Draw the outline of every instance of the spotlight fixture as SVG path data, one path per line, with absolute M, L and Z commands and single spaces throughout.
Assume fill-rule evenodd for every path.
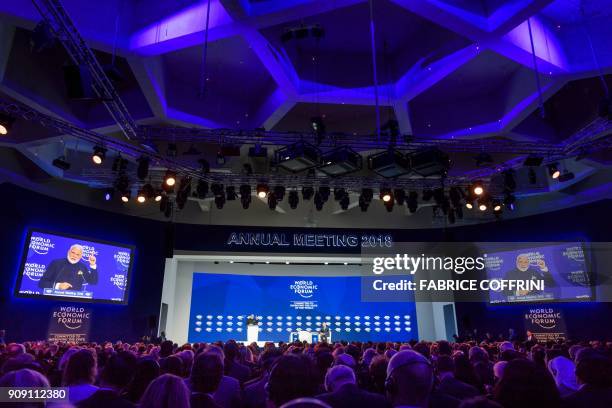
M 326 127 L 322 117 L 312 117 L 311 120 L 311 126 L 314 133 L 316 137 L 317 143 L 319 145 L 320 145 L 324 137 L 326 131 Z
M 297 208 L 299 201 L 299 195 L 297 190 L 292 190 L 291 192 L 290 190 L 288 197 L 288 201 L 290 208 L 295 210 Z
M 10 131 L 15 120 L 16 119 L 11 116 L 5 115 L 4 114 L 0 114 L 0 135 L 7 135 Z
M 218 152 L 216 158 L 216 163 L 219 165 L 223 165 L 226 163 L 226 159 L 222 152 Z
M 370 204 L 373 198 L 373 190 L 370 188 L 363 188 L 362 190 L 361 197 L 362 195 L 366 203 Z
M 301 141 L 284 147 L 275 151 L 274 155 L 276 164 L 282 168 L 293 173 L 301 172 L 318 166 L 321 162 L 321 153 L 318 148 L 311 144 Z
M 402 189 L 395 189 L 393 192 L 394 197 L 396 202 L 398 205 L 403 206 L 405 201 L 406 195 L 405 191 Z
M 278 202 L 277 198 L 274 192 L 273 192 L 269 194 L 268 195 L 268 206 L 270 210 L 275 210 L 277 206 Z
M 206 174 L 210 173 L 210 164 L 207 159 L 201 158 L 203 159 L 199 159 L 198 162 L 200 165 L 200 169 L 201 173 Z
M 250 185 L 246 184 L 244 184 L 240 186 L 240 198 L 243 209 L 248 209 L 250 205 L 251 201 L 251 189 Z
M 221 210 L 223 207 L 226 201 L 226 199 L 224 195 L 219 195 L 221 196 L 215 196 L 215 197 L 214 201 L 217 209 Z
M 500 201 L 498 200 L 494 200 L 492 203 L 492 207 L 494 212 L 501 212 L 502 208 L 502 205 Z
M 462 191 L 460 187 L 454 186 L 449 189 L 449 197 L 452 204 L 454 208 L 460 208 L 461 206 Z
M 331 191 L 330 187 L 328 186 L 320 186 L 318 190 L 318 191 L 323 202 L 327 202 L 329 198 Z
M 471 187 L 471 191 L 474 195 L 479 196 L 481 196 L 484 192 L 484 187 L 482 182 L 481 181 L 477 181 L 473 183 Z
M 53 160 L 52 165 L 64 171 L 66 171 L 70 169 L 71 165 L 67 160 L 66 162 L 65 156 L 61 156 Z
M 309 200 L 313 197 L 314 193 L 314 188 L 312 187 L 303 187 L 302 190 L 302 197 L 304 201 Z
M 159 202 L 161 201 L 163 196 L 162 191 L 158 190 L 157 189 L 154 193 L 154 200 L 155 202 Z
M 392 198 L 388 201 L 384 201 L 384 199 L 383 198 L 383 203 L 388 213 L 393 211 L 394 204 L 394 200 Z
M 164 186 L 171 187 L 173 187 L 176 183 L 176 173 L 170 170 L 167 170 L 164 179 Z
M 275 186 L 273 190 L 276 198 L 278 202 L 282 201 L 284 197 L 285 193 L 285 187 L 281 186 Z
M 471 201 L 467 201 L 466 204 L 466 208 L 471 209 L 469 210 L 473 209 L 473 203 Z
M 380 194 L 380 199 L 385 203 L 387 203 L 393 201 L 393 195 L 390 189 L 385 188 L 381 188 L 380 191 L 379 196 Z
M 363 166 L 363 160 L 361 155 L 349 147 L 347 146 L 341 146 L 322 155 L 322 166 L 318 168 L 323 173 L 331 177 L 339 177 L 361 170 Z
M 511 192 L 515 190 L 517 186 L 515 175 L 515 171 L 512 169 L 508 169 L 503 172 L 504 182 L 504 189 Z
M 267 184 L 258 184 L 256 189 L 257 193 L 257 196 L 262 199 L 267 197 L 265 196 L 267 196 L 269 192 L 269 188 Z
M 457 219 L 463 219 L 463 208 L 464 207 L 460 206 L 453 209 Z
M 516 201 L 516 200 L 515 196 L 511 193 L 510 192 L 506 192 L 504 196 L 504 200 L 503 201 L 504 205 L 512 210 L 514 209 L 514 205 Z
M 571 180 L 575 178 L 575 174 L 572 172 L 566 171 L 558 177 L 559 182 L 565 182 Z
M 422 199 L 427 202 L 431 200 L 433 196 L 433 190 L 429 189 L 425 189 L 422 194 Z
M 93 150 L 92 159 L 93 162 L 98 165 L 102 164 L 105 158 L 105 157 L 107 150 L 101 146 L 95 146 Z
M 212 183 L 210 189 L 212 193 L 215 197 L 223 196 L 225 195 L 224 191 L 224 187 L 223 184 L 217 183 Z
M 142 157 L 138 158 L 137 176 L 140 180 L 144 180 L 148 176 L 150 161 L 151 160 L 147 157 Z
M 128 165 L 128 161 L 125 159 L 119 154 L 113 161 L 112 168 L 111 168 L 113 172 L 121 173 L 126 171 Z
M 346 190 L 343 188 L 335 188 L 334 191 L 334 200 L 336 201 L 340 201 L 344 196 L 346 194 Z
M 209 186 L 208 182 L 202 179 L 198 179 L 198 181 L 196 187 L 196 196 L 198 199 L 202 199 L 206 198 L 207 195 L 209 190 Z
M 138 191 L 137 198 L 137 202 L 141 204 L 145 203 L 147 198 L 143 188 Z
M 121 193 L 121 201 L 125 203 L 129 202 L 131 194 L 129 190 L 127 190 L 122 192 Z
M 548 170 L 548 173 L 552 179 L 558 179 L 561 174 L 560 169 L 559 171 L 558 164 L 556 163 L 552 163 L 547 166 Z
M 187 200 L 191 193 L 191 186 L 192 178 L 189 176 L 185 176 L 181 178 L 176 196 L 176 204 L 179 209 L 183 209 L 187 201 Z
M 416 191 L 412 191 L 408 193 L 407 206 L 408 208 L 410 213 L 414 213 L 417 211 L 418 207 L 418 194 Z
M 370 202 L 371 201 L 367 201 L 363 193 L 362 193 L 359 198 L 359 206 L 362 212 L 366 212 L 368 209 Z
M 478 201 L 478 207 L 480 211 L 486 211 L 488 207 L 487 204 L 487 200 L 483 197 L 481 197 Z
M 350 206 L 350 201 L 349 194 L 345 191 L 343 196 L 342 197 L 339 201 L 339 202 L 341 209 L 345 211 L 348 210 L 349 204 Z
M 320 191 L 317 191 L 314 195 L 314 201 L 315 207 L 317 211 L 321 211 L 323 208 L 324 204 L 326 200 L 323 200 L 322 193 L 321 195 Z
M 544 159 L 543 157 L 534 155 L 530 155 L 523 161 L 523 166 L 528 167 L 539 167 L 542 163 Z

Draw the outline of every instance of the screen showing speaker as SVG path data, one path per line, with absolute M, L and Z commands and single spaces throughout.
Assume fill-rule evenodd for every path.
M 193 278 L 188 340 L 192 342 L 226 340 L 247 341 L 247 319 L 255 319 L 258 326 L 258 341 L 289 341 L 294 333 L 305 332 L 318 333 L 325 325 L 329 330 L 331 341 L 342 340 L 405 341 L 418 338 L 415 306 L 414 302 L 361 302 L 361 277 L 357 276 L 260 276 L 229 274 L 194 273 Z
M 593 299 L 593 292 L 591 275 L 588 269 L 588 260 L 585 256 L 585 252 L 582 243 L 557 243 L 540 247 L 516 249 L 487 253 L 485 263 L 488 279 L 532 280 L 544 282 L 544 288 L 533 290 L 513 290 L 489 291 L 489 299 L 491 303 L 535 302 L 546 301 L 588 301 Z
M 93 302 L 118 303 L 123 304 L 127 303 L 127 299 L 134 248 L 130 246 L 87 238 L 32 229 L 28 233 L 15 289 L 15 295 L 19 297 L 31 297 Z

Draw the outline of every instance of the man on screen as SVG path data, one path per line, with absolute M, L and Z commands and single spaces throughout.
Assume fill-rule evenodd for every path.
M 88 257 L 88 265 L 82 262 L 83 252 L 83 246 L 75 244 L 69 248 L 66 258 L 58 259 L 54 260 L 50 263 L 38 284 L 38 288 L 51 288 L 59 290 L 82 290 L 84 284 L 96 284 L 98 281 L 98 274 L 96 262 L 96 258 L 93 254 Z
M 516 267 L 506 273 L 505 278 L 507 280 L 520 280 L 524 281 L 535 280 L 543 280 L 545 289 L 555 287 L 556 285 L 543 258 L 536 261 L 536 267 L 531 265 L 528 254 L 518 254 L 516 261 Z M 519 290 L 511 291 L 506 295 L 526 296 L 532 294 L 540 293 L 539 291 Z

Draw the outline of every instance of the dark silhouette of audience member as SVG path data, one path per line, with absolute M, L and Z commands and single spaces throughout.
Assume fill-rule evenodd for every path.
M 135 405 L 120 396 L 130 382 L 135 371 L 137 362 L 136 357 L 131 353 L 127 351 L 120 351 L 116 354 L 112 355 L 106 363 L 102 372 L 100 383 L 100 389 L 91 396 L 76 405 L 80 408 L 106 408 L 110 407 L 125 408 L 132 407 Z
M 558 407 L 560 403 L 559 393 L 552 377 L 548 371 L 531 361 L 524 359 L 516 359 L 509 362 L 505 367 L 503 375 L 499 382 L 495 387 L 493 393 L 495 400 L 500 403 L 506 408 L 549 408 Z
M 218 388 L 222 379 L 224 370 L 223 361 L 219 355 L 215 353 L 205 352 L 198 355 L 195 360 L 191 373 L 190 381 L 191 387 L 191 397 L 190 399 L 192 408 L 214 408 L 221 407 L 214 400 L 212 395 Z
M 251 371 L 248 367 L 244 365 L 239 362 L 240 356 L 239 346 L 236 342 L 232 341 L 228 341 L 225 345 L 223 350 L 225 355 L 224 367 L 224 371 L 225 375 L 235 378 L 242 384 L 247 381 L 250 377 Z
M 609 357 L 598 355 L 591 355 L 580 359 L 576 367 L 576 376 L 580 387 L 578 391 L 564 398 L 563 403 L 563 407 L 568 408 L 575 408 L 582 407 L 595 408 L 612 407 L 612 363 Z
M 159 360 L 160 372 L 162 374 L 172 374 L 180 377 L 183 375 L 184 369 L 182 360 L 176 356 L 170 356 Z
M 163 374 L 152 381 L 146 389 L 140 401 L 140 407 L 145 408 L 186 408 L 190 406 L 190 393 L 182 378 L 171 374 Z
M 358 388 L 355 374 L 353 370 L 347 366 L 341 365 L 330 368 L 325 378 L 325 388 L 329 391 L 316 397 L 333 408 L 356 408 L 360 407 L 375 408 L 382 408 L 390 406 L 382 395 L 368 392 Z
M 272 369 L 270 375 L 266 388 L 268 401 L 274 407 L 279 408 L 285 403 L 294 399 L 302 397 L 312 397 L 316 390 L 314 368 L 311 362 L 306 356 L 302 355 L 289 354 L 280 357 Z
M 131 381 L 128 385 L 124 397 L 125 398 L 134 403 L 138 403 L 149 384 L 160 375 L 160 368 L 158 363 L 151 359 L 142 359 L 137 362 L 136 369 L 133 377 Z
M 388 397 L 393 407 L 405 406 L 412 407 L 426 407 L 429 405 L 431 392 L 433 387 L 433 369 L 428 359 L 418 352 L 410 350 L 404 350 L 394 355 L 390 360 L 387 369 L 387 375 L 385 386 Z
M 69 399 L 71 403 L 75 404 L 89 397 L 97 391 L 98 387 L 93 385 L 97 375 L 97 365 L 95 357 L 91 350 L 82 349 L 70 356 L 63 372 L 62 385 L 69 388 Z
M 483 396 L 479 396 L 462 401 L 458 408 L 504 408 L 498 403 Z
M 369 391 L 385 394 L 385 383 L 387 375 L 388 360 L 382 356 L 378 356 L 374 357 L 369 367 L 372 387 Z
M 244 395 L 244 402 L 245 408 L 266 408 L 266 396 L 265 385 L 269 379 L 270 372 L 275 363 L 282 355 L 281 351 L 275 347 L 270 347 L 262 352 L 260 356 L 260 361 L 262 372 L 261 376 L 252 382 L 245 384 Z
M 446 394 L 458 399 L 465 399 L 477 396 L 480 394 L 478 389 L 455 378 L 454 369 L 454 363 L 452 358 L 446 354 L 438 357 L 436 364 L 437 368 L 437 374 L 439 382 L 437 389 L 440 393 Z

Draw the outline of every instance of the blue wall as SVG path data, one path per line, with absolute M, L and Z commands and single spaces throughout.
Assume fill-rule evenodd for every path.
M 166 232 L 167 224 L 84 207 L 48 197 L 8 184 L 0 184 L 0 270 L 0 328 L 7 328 L 9 340 L 37 339 L 46 337 L 50 309 L 59 303 L 51 300 L 13 298 L 13 292 L 27 227 L 36 227 L 134 245 L 136 249 L 128 306 L 91 304 L 93 311 L 92 338 L 96 340 L 136 339 L 149 331 L 149 319 L 157 317 L 162 289 Z M 553 241 L 567 240 L 612 241 L 612 218 L 607 215 L 612 207 L 612 200 L 605 200 L 588 205 L 521 219 L 448 229 L 372 231 L 376 233 L 391 233 L 395 241 Z M 461 330 L 470 329 L 477 324 L 482 332 L 506 333 L 509 326 L 521 330 L 523 306 L 490 306 L 485 304 L 457 303 L 457 320 Z M 571 335 L 612 338 L 612 325 L 606 324 L 612 316 L 612 303 L 594 303 L 583 304 L 559 304 L 567 319 L 567 328 Z M 279 229 L 177 224 L 175 234 L 175 248 L 183 250 L 228 251 L 226 241 L 231 231 L 275 231 Z M 314 229 L 283 229 L 287 232 L 304 231 L 312 233 Z M 316 232 L 341 232 L 333 229 L 317 229 Z M 364 230 L 351 230 L 358 235 Z M 278 248 L 270 248 L 275 252 L 280 252 Z

